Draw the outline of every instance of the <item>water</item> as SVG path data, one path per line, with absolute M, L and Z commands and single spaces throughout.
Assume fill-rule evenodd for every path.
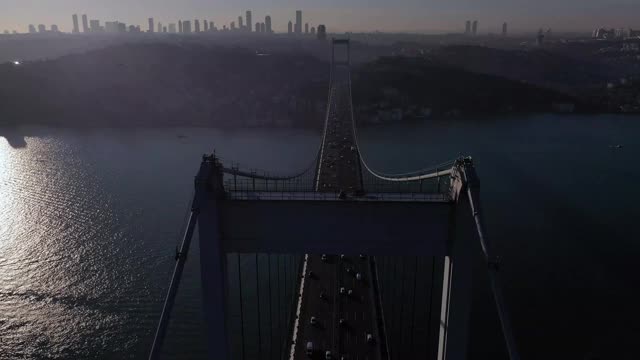
M 172 269 L 174 254 L 192 191 L 192 182 L 202 154 L 215 149 L 221 157 L 252 167 L 291 171 L 306 166 L 317 149 L 319 133 L 295 130 L 218 131 L 205 129 L 73 130 L 0 128 L 0 183 L 0 358 L 139 358 L 147 355 Z M 411 170 L 447 160 L 461 153 L 473 155 L 482 183 L 482 194 L 489 233 L 504 261 L 506 295 L 523 358 L 638 358 L 635 341 L 640 333 L 635 259 L 640 255 L 638 220 L 640 193 L 636 189 L 640 171 L 634 160 L 640 146 L 640 118 L 607 116 L 593 117 L 540 116 L 527 118 L 473 121 L 433 122 L 374 127 L 360 130 L 362 146 L 370 166 L 388 172 Z M 189 258 L 167 344 L 166 357 L 175 358 L 182 354 L 198 357 L 204 354 L 196 246 Z M 472 356 L 503 358 L 504 349 L 483 270 L 479 267 L 474 288 Z M 625 144 L 623 149 L 609 148 L 616 144 Z

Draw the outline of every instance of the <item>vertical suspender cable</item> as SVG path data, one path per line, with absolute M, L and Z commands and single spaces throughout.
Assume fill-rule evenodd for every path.
M 269 301 L 269 320 L 270 328 L 269 335 L 270 333 L 269 360 L 273 359 L 273 332 L 272 309 L 272 301 L 271 274 L 271 254 L 268 254 L 268 279 Z
M 240 312 L 241 332 L 241 339 L 242 359 L 245 360 L 245 350 L 244 327 L 243 304 L 242 288 L 241 267 L 240 255 L 238 252 L 237 256 L 238 268 L 238 273 L 239 295 Z
M 260 300 L 260 288 L 258 260 L 258 255 L 256 252 L 255 256 L 256 276 L 256 290 L 257 303 L 258 325 L 258 359 L 262 358 L 261 357 L 262 350 L 261 345 L 262 347 L 261 336 L 261 322 L 260 305 L 261 307 Z

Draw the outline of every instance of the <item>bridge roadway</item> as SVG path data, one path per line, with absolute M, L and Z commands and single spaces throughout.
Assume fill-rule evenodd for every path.
M 343 256 L 339 255 L 328 255 L 324 258 L 319 254 L 307 256 L 305 276 L 293 350 L 291 359 L 325 359 L 327 350 L 331 352 L 332 359 L 376 360 L 381 359 L 380 343 L 376 323 L 374 295 L 371 283 L 370 265 L 368 257 L 351 254 Z M 351 100 L 348 67 L 335 66 L 333 74 L 333 83 L 330 92 L 330 100 L 318 171 L 316 190 L 322 192 L 333 192 L 344 191 L 347 197 L 353 196 L 358 190 L 362 190 L 362 180 L 359 157 L 352 123 Z M 306 349 L 308 341 L 313 343 L 313 354 L 309 356 Z M 373 342 L 367 342 L 367 334 L 372 334 Z M 316 321 L 315 325 L 310 322 L 313 316 Z M 320 226 L 332 226 L 329 224 L 320 224 Z M 340 288 L 344 288 L 343 295 Z M 340 319 L 344 321 L 341 326 Z

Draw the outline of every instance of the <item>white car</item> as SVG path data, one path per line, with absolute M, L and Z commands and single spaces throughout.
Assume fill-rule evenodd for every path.
M 361 273 L 357 273 L 356 275 L 356 279 L 359 281 L 363 280 L 362 279 L 362 277 Z
M 325 354 L 325 358 L 326 360 L 330 360 L 332 359 L 332 355 L 331 351 L 326 351 Z
M 368 333 L 367 332 L 366 339 L 367 343 L 372 344 L 374 343 L 374 340 L 372 334 Z
M 312 316 L 310 320 L 310 324 L 313 326 L 315 326 L 317 324 L 317 320 L 316 320 L 315 316 Z
M 345 289 L 346 288 L 342 287 L 340 289 L 340 294 L 343 295 L 345 294 Z

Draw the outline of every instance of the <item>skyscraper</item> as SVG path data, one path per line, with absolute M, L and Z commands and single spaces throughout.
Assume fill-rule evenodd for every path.
M 204 20 L 203 19 L 204 31 L 207 32 L 209 31 L 209 28 L 208 21 Z
M 90 20 L 90 31 L 93 32 L 101 32 L 100 20 Z
M 59 32 L 59 30 L 58 26 L 54 24 L 55 25 L 51 25 L 51 31 L 54 32 Z
M 465 35 L 470 35 L 471 33 L 471 21 L 467 20 L 465 26 Z
M 317 38 L 320 40 L 326 40 L 327 35 L 326 32 L 326 26 L 321 24 L 322 25 L 318 25 L 317 32 Z
M 183 31 L 183 33 L 190 33 L 192 32 L 191 27 L 191 22 L 189 21 L 183 21 L 182 25 Z
M 159 22 L 157 25 L 157 32 L 160 33 L 161 33 L 163 28 L 162 23 Z
M 45 25 L 41 24 L 39 24 L 38 27 L 38 32 L 40 33 L 44 33 L 46 32 L 46 28 Z
M 149 33 L 153 33 L 154 31 L 154 20 L 153 18 L 149 18 L 148 21 L 148 31 Z
M 476 19 L 473 23 L 472 28 L 472 32 L 474 36 L 477 35 L 478 23 L 478 22 Z
M 194 22 L 194 29 L 196 33 L 199 33 L 200 31 L 200 23 L 198 19 L 195 19 Z
M 232 31 L 236 29 L 235 22 L 232 21 L 230 24 L 230 30 L 232 30 Z
M 183 33 L 183 24 L 181 20 L 179 20 L 178 25 L 178 31 L 179 33 Z
M 238 16 L 238 26 L 240 30 L 243 30 L 244 29 L 243 20 L 242 16 Z
M 212 31 L 216 30 L 214 24 L 214 22 L 212 21 L 210 21 L 209 24 L 210 31 Z
M 30 24 L 29 27 L 29 33 L 33 34 L 36 33 L 37 33 L 36 28 L 33 24 Z
M 83 32 L 85 33 L 89 32 L 89 28 L 87 15 L 85 14 L 83 15 L 82 16 Z
M 78 16 L 77 14 L 73 14 L 72 16 L 73 24 L 73 33 L 79 33 L 79 27 Z
M 250 10 L 247 10 L 245 16 L 247 31 L 250 32 L 252 31 L 252 14 Z
M 265 33 L 266 31 L 266 26 L 264 22 L 262 23 L 260 23 L 260 31 L 261 33 Z
M 300 34 L 302 30 L 302 11 L 297 9 L 296 14 L 295 33 L 298 34 Z
M 316 30 L 315 27 L 311 27 L 310 31 L 311 35 L 315 35 L 316 34 Z
M 170 25 L 169 23 L 168 29 L 169 33 L 176 33 L 176 25 L 175 23 L 171 23 Z
M 271 18 L 268 14 L 265 18 L 265 22 L 266 30 L 267 33 L 272 33 L 272 29 Z
M 288 24 L 288 34 L 292 34 L 292 26 L 293 26 L 291 21 L 289 21 Z
M 255 24 L 255 32 L 258 33 L 260 32 L 260 23 L 258 22 L 256 23 Z
M 309 23 L 305 23 L 305 34 L 308 34 L 309 32 Z
M 502 34 L 503 36 L 507 36 L 508 33 L 507 22 L 504 22 L 502 26 Z

